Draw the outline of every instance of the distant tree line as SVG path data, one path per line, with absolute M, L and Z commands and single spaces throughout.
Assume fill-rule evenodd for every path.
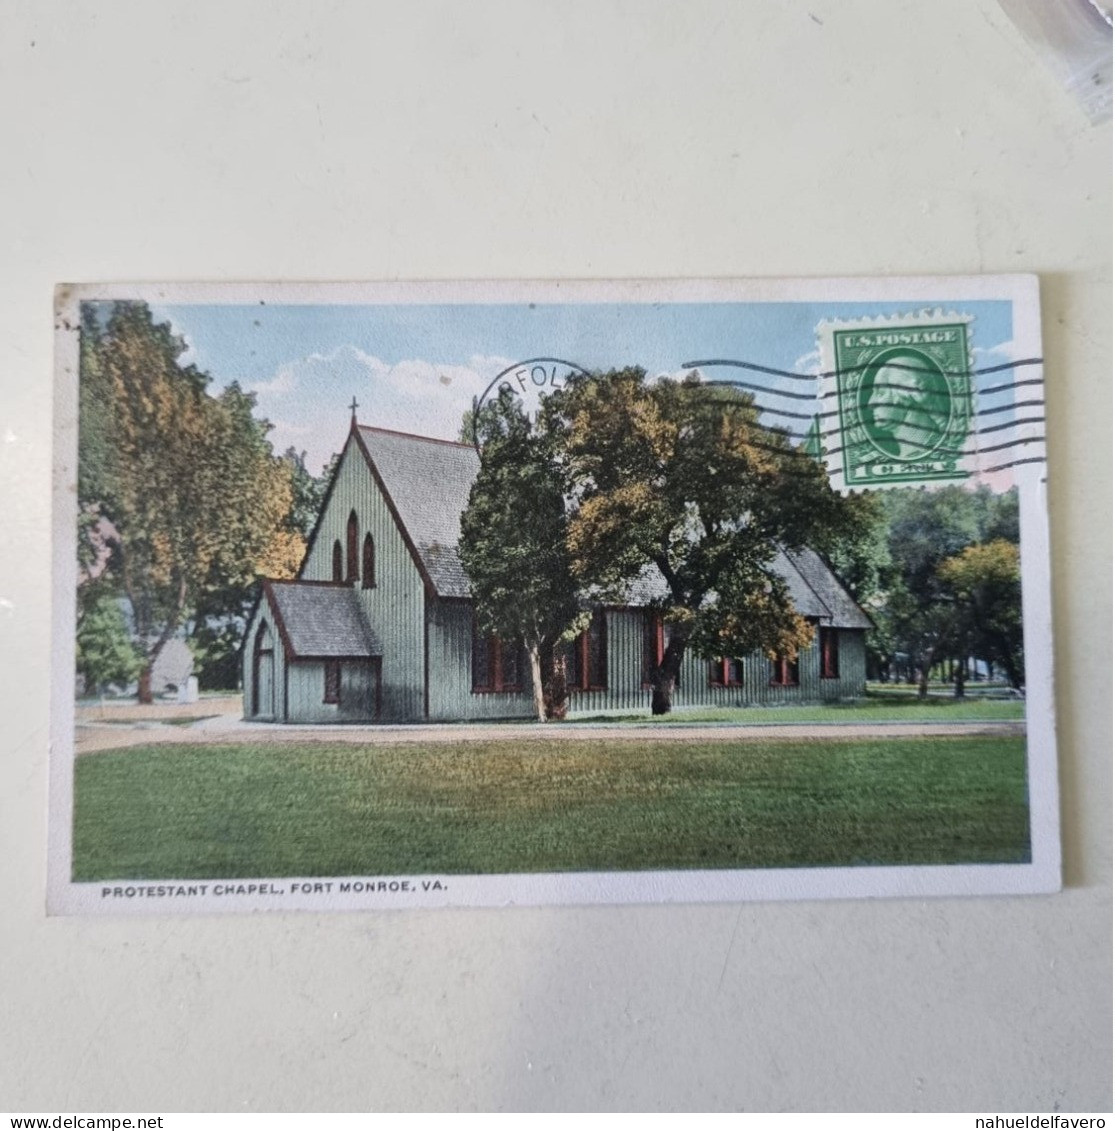
M 900 679 L 916 684 L 925 696 L 932 674 L 951 679 L 957 696 L 963 696 L 972 659 L 998 669 L 1014 689 L 1024 684 L 1018 501 L 1016 489 L 994 494 L 986 485 L 975 489 L 950 485 L 936 490 L 906 489 L 879 493 L 880 517 L 865 558 L 870 561 L 870 581 L 858 594 L 877 624 L 868 639 L 871 674 L 880 679 Z

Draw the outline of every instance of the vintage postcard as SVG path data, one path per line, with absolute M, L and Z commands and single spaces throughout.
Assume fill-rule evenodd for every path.
M 1060 887 L 1042 360 L 1037 279 L 1008 276 L 840 280 L 66 285 L 57 292 L 54 615 L 49 907 L 52 913 L 148 913 L 1055 892 Z

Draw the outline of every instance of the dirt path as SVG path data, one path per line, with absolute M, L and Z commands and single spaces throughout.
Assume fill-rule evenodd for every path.
M 78 755 L 138 745 L 248 743 L 270 745 L 287 743 L 422 744 L 528 740 L 540 737 L 564 741 L 639 740 L 672 741 L 837 740 L 984 735 L 1024 735 L 1025 724 L 1017 721 L 936 723 L 714 724 L 644 724 L 572 723 L 543 726 L 536 724 L 428 724 L 357 726 L 299 726 L 250 723 L 229 715 L 221 715 L 183 726 L 153 721 L 130 723 L 88 720 L 77 723 L 76 746 Z

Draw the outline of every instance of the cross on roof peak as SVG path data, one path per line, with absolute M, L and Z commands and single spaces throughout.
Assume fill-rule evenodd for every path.
M 349 405 L 352 415 L 352 420 L 354 424 L 356 420 L 356 411 L 359 406 L 355 396 L 353 396 L 352 402 L 350 406 Z

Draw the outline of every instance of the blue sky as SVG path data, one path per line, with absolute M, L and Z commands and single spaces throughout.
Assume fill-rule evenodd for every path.
M 815 329 L 823 319 L 902 315 L 935 308 L 972 315 L 972 348 L 977 367 L 1007 361 L 1012 329 L 1009 301 L 950 301 L 946 294 L 934 303 L 668 303 L 380 305 L 152 305 L 156 320 L 169 321 L 190 346 L 186 359 L 211 375 L 216 389 L 235 380 L 257 395 L 258 415 L 272 422 L 271 441 L 278 452 L 290 446 L 305 452 L 308 468 L 316 473 L 347 435 L 350 399 L 358 398 L 360 423 L 455 439 L 464 411 L 499 371 L 526 358 L 552 356 L 592 369 L 638 364 L 653 374 L 680 372 L 687 361 L 726 357 L 805 374 L 819 369 Z M 747 378 L 768 383 L 773 392 L 804 387 L 781 377 Z M 739 371 L 705 368 L 706 377 L 722 379 Z

